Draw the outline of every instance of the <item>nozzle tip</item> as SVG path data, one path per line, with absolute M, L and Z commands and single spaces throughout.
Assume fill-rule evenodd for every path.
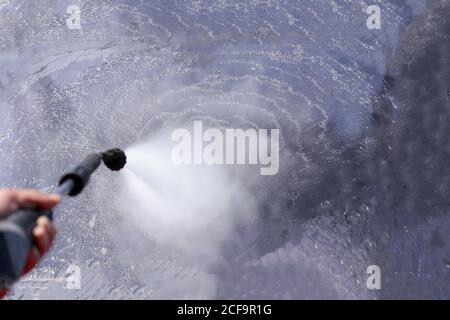
M 103 161 L 104 163 L 110 170 L 117 171 L 121 170 L 125 165 L 127 159 L 125 153 L 120 149 L 116 148 L 107 151 L 103 153 Z

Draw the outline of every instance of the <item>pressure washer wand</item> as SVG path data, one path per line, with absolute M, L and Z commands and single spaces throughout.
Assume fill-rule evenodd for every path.
M 74 183 L 73 180 L 68 180 L 66 181 L 60 185 L 58 187 L 55 193 L 56 194 L 61 196 L 65 196 L 69 195 L 69 194 L 74 187 Z
M 0 221 L 0 291 L 9 288 L 22 274 L 28 259 L 29 253 L 33 245 L 33 231 L 36 226 L 38 218 L 42 216 L 46 216 L 52 221 L 54 213 L 50 210 L 40 210 L 23 208 L 19 211 Z M 57 194 L 63 196 L 67 195 L 73 197 L 81 193 L 88 183 L 91 176 L 103 161 L 106 166 L 113 171 L 117 171 L 123 168 L 126 163 L 126 157 L 124 152 L 119 149 L 113 149 L 102 153 L 95 153 L 90 155 L 78 166 L 71 171 L 62 176 L 59 182 L 59 186 L 56 191 Z

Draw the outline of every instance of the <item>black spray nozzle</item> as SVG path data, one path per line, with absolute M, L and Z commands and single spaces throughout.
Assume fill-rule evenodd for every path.
M 74 184 L 68 193 L 69 196 L 75 196 L 82 192 L 84 188 L 88 183 L 90 177 L 93 173 L 99 166 L 103 160 L 104 164 L 111 170 L 116 171 L 121 170 L 125 166 L 126 162 L 126 155 L 122 150 L 115 148 L 102 153 L 95 153 L 90 155 L 78 166 L 68 173 L 63 176 L 62 177 L 59 182 L 60 186 L 69 181 L 70 181 Z
M 108 167 L 110 170 L 117 171 L 121 170 L 126 165 L 126 161 L 127 159 L 125 153 L 120 149 L 116 148 L 107 151 L 103 153 L 103 161 L 106 167 Z

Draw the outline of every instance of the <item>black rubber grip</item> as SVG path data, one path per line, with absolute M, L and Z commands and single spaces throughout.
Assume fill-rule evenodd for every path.
M 46 216 L 52 219 L 52 210 L 45 211 L 29 210 L 24 209 L 17 212 L 5 219 L 0 221 L 0 291 L 9 288 L 22 274 L 26 265 L 30 251 L 33 245 L 33 230 L 37 223 L 38 218 L 42 216 Z

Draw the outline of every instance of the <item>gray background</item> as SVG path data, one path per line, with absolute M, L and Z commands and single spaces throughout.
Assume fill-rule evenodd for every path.
M 283 1 L 81 1 L 82 30 L 67 30 L 65 9 L 75 1 L 0 0 L 0 186 L 48 188 L 70 166 L 90 152 L 115 146 L 124 147 L 148 139 L 163 129 L 202 120 L 214 127 L 281 128 L 281 167 L 278 175 L 266 178 L 245 170 L 232 176 L 246 187 L 256 205 L 256 219 L 251 223 L 237 226 L 206 260 L 197 258 L 195 248 L 182 250 L 158 243 L 126 219 L 120 205 L 121 177 L 101 169 L 83 196 L 66 202 L 58 209 L 56 218 L 61 230 L 54 249 L 30 277 L 19 284 L 10 298 L 115 298 L 280 298 L 284 299 L 313 298 L 363 299 L 380 298 L 450 298 L 449 255 L 450 134 L 449 1 L 351 1 L 339 0 Z M 82 290 L 69 290 L 63 285 L 70 263 L 82 267 Z M 382 13 L 382 30 L 367 30 L 365 6 L 378 3 Z M 366 266 L 378 264 L 382 272 L 382 290 L 374 291 L 366 289 Z

